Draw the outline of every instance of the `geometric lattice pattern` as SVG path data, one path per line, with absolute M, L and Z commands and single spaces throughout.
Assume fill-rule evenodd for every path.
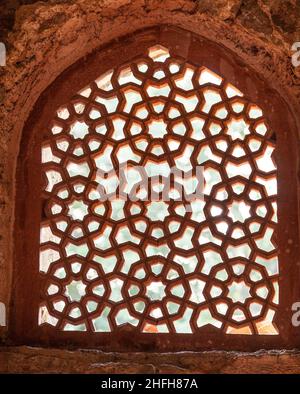
M 76 95 L 55 113 L 42 146 L 43 186 L 43 207 L 40 236 L 40 275 L 45 284 L 40 303 L 39 324 L 51 324 L 54 330 L 76 331 L 113 332 L 122 325 L 129 324 L 140 332 L 161 333 L 194 333 L 211 324 L 227 334 L 278 334 L 274 321 L 279 296 L 278 281 L 279 272 L 276 242 L 276 168 L 273 157 L 275 139 L 260 108 L 247 100 L 241 92 L 223 78 L 204 67 L 199 67 L 170 56 L 168 49 L 158 45 L 149 49 L 148 55 L 107 72 Z M 158 199 L 143 199 L 144 190 L 140 189 L 136 201 L 123 198 L 101 200 L 99 185 L 108 195 L 119 188 L 113 175 L 99 181 L 99 173 L 117 170 L 126 162 L 130 163 L 125 183 L 128 191 L 139 181 L 134 166 L 143 166 L 149 178 L 155 177 L 159 180 L 150 185 Z M 181 186 L 175 176 L 166 202 L 162 197 L 164 182 L 174 167 L 185 173 L 202 165 L 204 180 L 203 196 L 188 203 L 188 198 L 177 199 L 178 186 L 184 187 L 187 196 L 195 189 L 195 178 L 191 175 Z

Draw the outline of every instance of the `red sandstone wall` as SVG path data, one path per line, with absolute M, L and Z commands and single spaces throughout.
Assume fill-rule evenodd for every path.
M 19 143 L 24 123 L 36 100 L 46 87 L 65 69 L 79 59 L 105 43 L 143 27 L 159 24 L 172 24 L 195 32 L 228 47 L 264 77 L 289 103 L 299 121 L 300 87 L 300 67 L 294 68 L 291 63 L 291 44 L 295 41 L 300 41 L 300 2 L 296 0 L 156 0 L 56 0 L 48 1 L 9 0 L 0 2 L 0 41 L 5 42 L 8 53 L 7 66 L 0 68 L 0 301 L 9 306 L 13 260 L 13 240 L 12 227 L 14 219 L 14 182 Z M 266 353 L 258 355 L 240 355 L 228 353 L 220 355 L 187 355 L 179 362 L 179 355 L 153 356 L 149 362 L 147 355 L 140 355 L 140 362 L 132 355 L 125 361 L 124 356 L 112 354 L 104 358 L 103 354 L 82 352 L 66 353 L 62 351 L 7 348 L 1 348 L 0 353 L 0 371 L 14 370 L 19 371 L 65 370 L 110 371 L 163 371 L 208 371 L 221 372 L 261 370 L 267 372 L 300 372 L 300 355 L 288 353 Z M 0 327 L 0 335 L 5 338 L 7 328 Z M 131 364 L 130 357 L 136 361 Z

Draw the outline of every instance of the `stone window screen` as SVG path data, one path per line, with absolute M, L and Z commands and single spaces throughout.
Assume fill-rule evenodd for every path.
M 154 349 L 158 350 L 205 349 L 253 349 L 292 345 L 290 322 L 286 313 L 293 300 L 293 272 L 297 267 L 295 258 L 298 233 L 296 216 L 296 189 L 293 183 L 293 148 L 288 148 L 293 122 L 285 106 L 271 89 L 248 68 L 240 64 L 221 48 L 187 32 L 168 28 L 153 28 L 124 39 L 120 44 L 112 44 L 78 63 L 61 75 L 39 100 L 25 128 L 24 139 L 26 147 L 19 161 L 16 235 L 20 240 L 16 254 L 16 281 L 13 311 L 13 339 L 32 343 L 81 344 L 119 350 Z

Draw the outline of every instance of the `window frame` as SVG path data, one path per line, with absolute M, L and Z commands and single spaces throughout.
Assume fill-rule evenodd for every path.
M 12 343 L 19 344 L 70 347 L 82 346 L 92 348 L 96 347 L 106 351 L 138 351 L 227 350 L 237 350 L 250 351 L 264 349 L 300 347 L 300 330 L 292 326 L 292 304 L 300 299 L 300 285 L 296 282 L 300 276 L 299 251 L 298 196 L 298 158 L 296 138 L 297 132 L 295 119 L 284 99 L 253 70 L 247 66 L 233 53 L 227 49 L 185 30 L 169 26 L 158 26 L 145 29 L 104 46 L 80 60 L 63 72 L 45 91 L 38 99 L 24 127 L 17 166 L 14 237 L 14 258 L 12 302 L 10 308 L 10 320 L 9 337 Z M 120 66 L 146 52 L 148 48 L 158 44 L 167 47 L 172 56 L 180 57 L 190 63 L 204 66 L 226 79 L 243 92 L 246 99 L 260 106 L 268 118 L 269 125 L 276 133 L 277 142 L 276 151 L 278 191 L 278 212 L 277 239 L 280 276 L 279 281 L 279 304 L 274 321 L 279 330 L 279 335 L 254 335 L 224 334 L 217 328 L 210 326 L 203 327 L 195 334 L 171 334 L 139 333 L 135 328 L 123 327 L 116 331 L 109 333 L 64 332 L 45 326 L 38 326 L 38 312 L 42 283 L 38 280 L 39 270 L 39 242 L 42 180 L 40 152 L 44 126 L 49 123 L 56 109 L 71 99 L 74 94 L 109 69 Z

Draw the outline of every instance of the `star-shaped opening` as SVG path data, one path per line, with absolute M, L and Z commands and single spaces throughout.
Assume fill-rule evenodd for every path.
M 86 294 L 85 288 L 86 290 L 86 285 L 80 280 L 76 281 L 74 280 L 67 285 L 66 284 L 66 289 L 65 294 L 71 302 L 80 302 L 81 298 Z
M 235 281 L 230 285 L 228 287 L 229 292 L 227 297 L 231 298 L 234 303 L 239 302 L 244 303 L 246 299 L 251 297 L 250 292 L 250 288 L 243 280 L 241 281 Z
M 153 138 L 162 138 L 167 134 L 167 130 L 166 127 L 167 127 L 166 123 L 162 120 L 152 120 L 151 123 L 149 123 L 148 127 L 149 135 L 150 133 Z
M 239 221 L 239 222 L 243 223 L 251 216 L 250 211 L 251 206 L 247 205 L 244 201 L 237 201 L 235 200 L 229 208 L 229 211 L 228 216 L 235 222 Z
M 165 202 L 161 201 L 153 201 L 147 206 L 147 210 L 146 215 L 150 220 L 155 221 L 164 221 L 165 217 L 167 217 L 169 215 L 168 206 Z
M 88 216 L 88 206 L 81 200 L 76 200 L 69 204 L 69 208 L 68 215 L 72 217 L 73 220 L 78 220 L 82 221 L 87 214 Z
M 152 281 L 146 288 L 146 296 L 152 301 L 160 301 L 166 296 L 165 291 L 166 285 L 165 285 L 160 281 Z
M 250 134 L 249 127 L 249 125 L 242 119 L 231 118 L 229 122 L 227 124 L 227 134 L 231 136 L 232 140 L 234 140 L 238 139 L 243 140 L 245 139 L 246 135 Z

